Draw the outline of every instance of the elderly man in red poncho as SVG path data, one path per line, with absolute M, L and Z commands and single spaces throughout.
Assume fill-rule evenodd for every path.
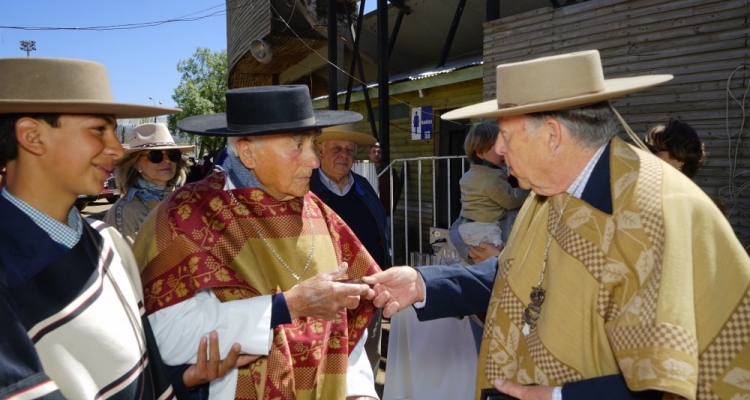
M 171 364 L 189 364 L 195 360 L 194 340 L 215 329 L 224 343 L 241 343 L 243 353 L 265 355 L 257 361 L 209 384 L 208 398 L 262 399 L 375 399 L 374 380 L 362 345 L 375 307 L 361 296 L 374 295 L 365 284 L 336 282 L 342 279 L 357 279 L 381 270 L 342 219 L 308 190 L 311 171 L 320 165 L 313 146 L 323 127 L 358 121 L 362 115 L 346 111 L 313 111 L 306 86 L 273 86 L 228 90 L 227 113 L 190 117 L 177 124 L 185 132 L 228 137 L 229 154 L 220 171 L 174 192 L 145 220 L 133 249 L 142 271 L 146 308 L 163 356 Z

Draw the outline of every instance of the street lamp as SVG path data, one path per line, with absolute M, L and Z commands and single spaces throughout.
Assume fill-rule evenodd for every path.
M 29 53 L 36 50 L 35 43 L 35 41 L 31 40 L 32 41 L 26 40 L 21 40 L 20 43 L 20 49 L 27 52 L 27 57 L 29 57 Z
M 153 102 L 154 106 L 156 106 L 157 100 L 156 100 L 151 96 L 147 97 Z M 157 117 L 159 116 L 154 116 L 154 123 L 158 122 L 157 121 Z M 162 105 L 162 102 L 160 101 L 157 102 L 159 103 L 157 104 Z

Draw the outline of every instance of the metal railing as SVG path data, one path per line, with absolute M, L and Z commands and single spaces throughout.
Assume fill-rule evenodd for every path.
M 460 196 L 453 199 L 450 188 L 460 180 L 461 175 L 467 168 L 467 156 L 436 156 L 434 157 L 424 157 L 397 159 L 393 161 L 377 175 L 379 177 L 386 173 L 390 174 L 390 210 L 385 210 L 390 217 L 391 258 L 392 263 L 396 263 L 396 243 L 403 243 L 403 260 L 406 264 L 409 259 L 409 245 L 410 232 L 417 229 L 417 243 L 418 251 L 422 254 L 425 241 L 424 230 L 425 226 L 433 227 L 437 225 L 438 217 L 438 202 L 441 198 L 445 200 L 445 219 L 449 227 L 452 222 L 451 210 L 454 202 L 460 202 Z M 394 199 L 395 182 L 398 178 L 394 172 L 394 166 L 401 166 L 401 173 L 403 177 L 403 188 L 399 198 Z M 439 182 L 438 169 L 445 178 L 442 185 L 449 190 L 443 197 L 439 196 L 438 191 Z M 423 192 L 426 185 L 430 185 L 431 193 L 431 201 L 425 205 L 423 201 Z M 399 232 L 395 230 L 397 216 L 403 216 L 403 230 Z M 457 176 L 453 175 L 454 163 L 459 163 L 461 173 Z M 429 225 L 425 224 L 425 219 L 429 220 L 430 214 L 423 211 L 429 204 L 431 208 L 431 218 Z M 416 195 L 416 202 L 410 203 L 410 197 Z M 429 175 L 429 181 L 425 183 L 424 174 Z M 411 174 L 412 168 L 416 168 L 416 174 Z M 412 194 L 412 184 L 417 188 Z M 410 183 L 410 177 L 417 181 Z M 398 203 L 398 208 L 392 205 Z M 415 219 L 412 214 L 417 214 Z

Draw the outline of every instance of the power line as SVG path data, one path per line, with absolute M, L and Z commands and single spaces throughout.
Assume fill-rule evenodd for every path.
M 31 31 L 100 31 L 117 30 L 138 29 L 152 27 L 170 23 L 181 22 L 190 22 L 200 20 L 207 18 L 226 15 L 226 9 L 217 10 L 205 15 L 196 15 L 224 6 L 224 4 L 219 4 L 206 9 L 195 12 L 171 19 L 148 22 L 98 26 L 78 27 L 43 27 L 21 26 L 0 26 L 0 29 L 7 29 Z

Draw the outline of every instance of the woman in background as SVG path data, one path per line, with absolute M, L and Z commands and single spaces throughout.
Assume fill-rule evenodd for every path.
M 150 211 L 158 205 L 161 200 L 184 182 L 186 177 L 186 163 L 182 156 L 186 152 L 192 151 L 195 147 L 191 145 L 177 146 L 166 125 L 162 123 L 147 123 L 135 127 L 131 132 L 130 148 L 126 150 L 124 156 L 117 161 L 115 175 L 120 191 L 123 195 L 110 209 L 103 218 L 105 222 L 115 227 L 132 246 L 142 223 Z

